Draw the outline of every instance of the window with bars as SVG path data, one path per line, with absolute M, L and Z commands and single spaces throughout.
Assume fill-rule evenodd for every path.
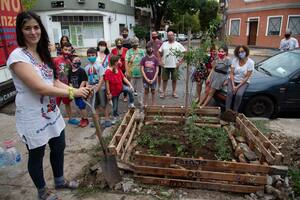
M 292 31 L 292 35 L 300 35 L 300 16 L 290 16 L 289 19 L 288 28 Z
M 240 19 L 233 19 L 235 20 L 231 20 L 230 23 L 231 23 L 230 28 L 230 35 L 235 36 L 239 36 L 240 34 Z
M 55 22 L 74 22 L 72 21 L 77 22 L 103 22 L 103 17 L 101 16 L 52 16 L 52 21 Z
M 276 36 L 280 35 L 280 31 L 281 27 L 282 17 L 280 16 L 276 17 L 269 17 L 268 21 L 268 25 L 267 29 L 268 28 L 267 34 L 268 36 L 271 35 L 278 35 Z

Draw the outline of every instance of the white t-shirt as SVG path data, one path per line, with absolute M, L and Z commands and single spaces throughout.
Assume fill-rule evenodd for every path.
M 234 68 L 234 82 L 239 83 L 245 78 L 248 71 L 253 71 L 254 69 L 254 64 L 255 64 L 253 60 L 249 58 L 248 58 L 246 63 L 242 66 L 240 66 L 239 61 L 237 58 L 234 58 L 232 61 L 232 68 Z M 250 77 L 247 82 L 250 83 Z
M 165 68 L 176 68 L 176 66 L 177 62 L 178 64 L 179 58 L 174 55 L 174 54 L 176 51 L 180 51 L 182 52 L 186 51 L 186 50 L 183 45 L 176 41 L 172 42 L 174 43 L 170 43 L 167 41 L 163 43 L 159 49 L 160 50 L 158 51 L 163 53 L 162 61 L 164 65 Z
M 285 38 L 282 39 L 280 43 L 280 50 L 282 51 L 291 50 L 299 47 L 299 46 L 298 42 L 296 38 L 291 37 L 291 38 L 288 39 L 288 40 Z
M 61 132 L 66 126 L 63 118 L 58 107 L 56 106 L 56 102 L 55 97 L 46 96 L 42 96 L 32 90 L 17 77 L 15 73 L 11 70 L 13 81 L 17 91 L 17 93 L 15 101 L 16 105 L 16 113 L 15 111 L 17 133 L 21 136 L 23 142 L 27 144 L 30 149 L 34 149 L 41 146 L 47 144 L 50 139 L 59 136 Z M 41 78 L 45 84 L 49 85 L 53 85 L 54 78 L 53 74 L 53 70 L 48 67 L 48 65 L 43 64 L 39 64 L 33 56 L 24 48 L 16 48 L 10 55 L 7 61 L 7 65 L 10 67 L 13 63 L 17 63 L 19 62 L 31 64 L 35 71 Z

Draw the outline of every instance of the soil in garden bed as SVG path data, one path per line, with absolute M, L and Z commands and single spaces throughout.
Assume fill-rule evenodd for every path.
M 183 124 L 179 125 L 169 124 L 159 124 L 157 125 L 146 125 L 141 129 L 141 133 L 136 139 L 138 145 L 136 146 L 135 151 L 138 151 L 143 154 L 161 155 L 165 156 L 167 153 L 171 156 L 179 157 L 196 158 L 201 158 L 213 160 L 232 160 L 233 156 L 231 146 L 226 131 L 222 128 L 202 128 L 196 127 L 188 128 Z

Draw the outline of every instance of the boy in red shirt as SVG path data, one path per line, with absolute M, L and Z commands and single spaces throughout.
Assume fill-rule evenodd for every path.
M 112 107 L 114 120 L 113 118 L 114 123 L 116 121 L 118 116 L 119 116 L 118 111 L 118 105 L 119 95 L 123 92 L 127 93 L 129 97 L 129 108 L 134 108 L 134 100 L 133 96 L 132 91 L 134 91 L 132 86 L 128 80 L 124 75 L 120 69 L 118 68 L 119 56 L 112 55 L 110 61 L 110 66 L 105 72 L 104 78 L 106 85 L 106 90 L 108 100 L 112 100 L 113 107 L 112 105 Z M 128 86 L 123 85 L 123 81 L 128 85 Z
M 70 60 L 71 53 L 72 49 L 72 47 L 70 43 L 64 43 L 61 48 L 61 55 L 55 58 L 54 58 L 53 62 L 55 66 L 56 71 L 59 80 L 67 85 L 69 85 L 69 81 L 70 73 L 72 69 L 72 64 Z M 71 100 L 67 97 L 57 97 L 56 100 L 58 107 L 62 101 L 64 105 L 69 119 L 68 122 L 69 124 L 78 125 L 79 123 L 78 119 L 72 118 L 72 113 L 71 106 L 70 104 L 72 100 Z

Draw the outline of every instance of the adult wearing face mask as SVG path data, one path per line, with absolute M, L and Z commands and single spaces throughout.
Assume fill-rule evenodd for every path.
M 299 47 L 299 44 L 296 38 L 292 37 L 291 38 L 292 32 L 292 31 L 288 29 L 287 29 L 285 33 L 284 38 L 281 40 L 280 44 L 280 48 L 278 48 L 282 51 L 285 51 L 294 49 Z
M 99 61 L 104 69 L 105 70 L 106 70 L 109 64 L 110 56 L 109 57 L 110 53 L 110 52 L 107 46 L 107 43 L 104 41 L 99 41 L 97 46 L 97 50 L 98 54 L 97 57 L 97 61 Z
M 232 109 L 232 110 L 237 112 L 241 103 L 243 95 L 245 91 L 248 87 L 250 82 L 249 80 L 251 76 L 254 69 L 254 62 L 252 59 L 248 58 L 249 54 L 249 50 L 248 46 L 240 45 L 235 48 L 234 53 L 235 58 L 232 61 L 232 63 L 230 71 L 230 78 L 228 82 L 228 86 L 226 102 L 226 110 Z M 234 103 L 233 101 L 232 103 L 233 99 L 234 97 Z M 232 105 L 233 102 L 233 107 Z
M 124 47 L 123 46 L 123 38 L 117 38 L 115 41 L 115 43 L 116 47 L 112 49 L 111 53 L 114 55 L 119 56 L 120 59 L 119 62 L 118 66 L 121 71 L 122 71 L 125 76 L 126 72 L 125 61 L 126 54 L 128 49 Z M 127 102 L 128 100 L 127 93 L 124 92 L 123 94 L 124 96 L 124 102 Z
M 128 48 L 126 49 L 131 49 L 132 47 L 131 43 L 131 39 L 128 37 L 129 31 L 127 27 L 124 27 L 122 31 L 123 43 L 123 47 Z
M 138 102 L 142 105 L 143 84 L 143 82 L 142 75 L 140 67 L 140 63 L 145 54 L 144 50 L 143 50 L 138 47 L 139 43 L 139 38 L 135 37 L 131 39 L 131 42 L 132 48 L 127 51 L 126 54 L 125 62 L 126 70 L 126 76 L 128 80 L 130 80 L 133 87 L 135 90 L 133 95 L 138 96 Z
M 153 54 L 157 59 L 160 58 L 159 53 L 159 49 L 163 43 L 158 37 L 158 33 L 155 31 L 151 33 L 152 40 L 150 40 L 147 44 L 147 46 L 151 46 L 153 50 Z M 159 59 L 159 69 L 157 78 L 158 80 L 158 86 L 159 92 L 162 92 L 161 85 L 161 73 L 162 69 L 161 62 Z

